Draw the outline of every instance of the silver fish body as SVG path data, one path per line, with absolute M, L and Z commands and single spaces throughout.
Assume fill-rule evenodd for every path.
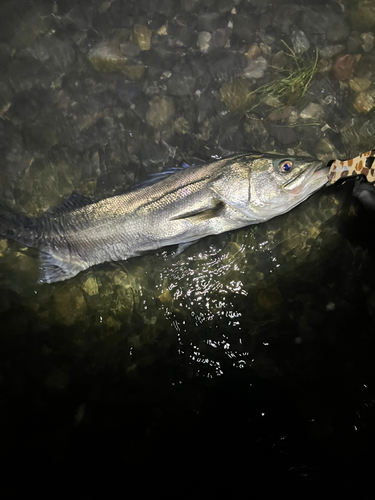
M 244 154 L 210 163 L 203 166 L 185 168 L 155 183 L 124 194 L 83 205 L 72 199 L 63 207 L 14 229 L 7 236 L 29 245 L 38 247 L 41 252 L 40 281 L 49 283 L 67 279 L 92 266 L 103 262 L 124 260 L 161 247 L 178 244 L 181 250 L 188 244 L 203 237 L 228 231 L 264 221 L 288 211 L 300 203 L 327 182 L 328 169 L 321 169 L 322 163 L 312 158 L 299 157 L 289 158 L 268 154 Z

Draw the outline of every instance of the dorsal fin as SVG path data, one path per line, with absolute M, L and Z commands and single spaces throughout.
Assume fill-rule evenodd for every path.
M 81 208 L 90 204 L 94 203 L 94 200 L 79 194 L 74 191 L 65 202 L 63 202 L 60 206 L 56 207 L 52 207 L 47 210 L 43 215 L 59 214 L 64 213 L 70 212 L 76 209 Z
M 190 165 L 185 162 L 183 162 L 181 166 L 177 167 L 172 167 L 155 174 L 150 174 L 148 178 L 143 182 L 133 187 L 131 191 L 136 190 L 149 186 L 150 186 L 160 181 L 161 180 L 166 178 L 176 173 L 190 167 L 190 166 L 194 166 L 194 164 Z

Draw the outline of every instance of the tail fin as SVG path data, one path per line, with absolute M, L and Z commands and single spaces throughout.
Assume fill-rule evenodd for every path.
M 4 205 L 0 205 L 0 237 L 11 239 L 30 247 L 37 247 L 37 239 L 38 233 L 37 228 L 38 226 L 37 219 L 32 219 L 20 214 L 16 214 Z

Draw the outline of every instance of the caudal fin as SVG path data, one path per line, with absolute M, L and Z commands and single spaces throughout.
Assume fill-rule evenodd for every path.
M 17 214 L 13 212 L 8 208 L 3 205 L 0 205 L 0 237 L 14 240 L 26 246 L 35 247 L 37 246 L 37 237 L 38 233 L 37 228 L 37 219 L 31 219 L 23 215 Z
M 40 251 L 40 257 L 39 276 L 38 283 L 52 283 L 69 279 L 75 276 L 80 272 L 86 269 L 87 266 L 72 263 L 62 257 L 64 256 L 55 256 L 45 251 Z
M 39 248 L 40 252 L 39 283 L 51 283 L 68 279 L 74 276 L 88 267 L 85 263 L 75 262 L 71 262 L 71 257 L 68 248 L 52 248 L 49 243 L 43 240 L 42 236 L 42 224 L 41 219 L 32 219 L 22 215 L 14 213 L 7 207 L 0 205 L 0 237 L 14 240 L 26 246 Z

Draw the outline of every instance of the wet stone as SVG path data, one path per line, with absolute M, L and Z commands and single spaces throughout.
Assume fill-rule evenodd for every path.
M 231 127 L 224 131 L 218 138 L 218 142 L 223 149 L 231 152 L 234 151 L 241 151 L 243 148 L 244 139 L 241 132 L 236 125 L 236 126 Z
M 252 119 L 250 114 L 244 125 L 244 132 L 245 138 L 248 143 L 252 145 L 252 149 L 256 151 L 262 151 L 266 150 L 269 144 L 269 135 L 267 131 L 264 126 L 263 121 L 256 119 Z
M 291 40 L 293 45 L 293 48 L 296 54 L 302 54 L 308 50 L 310 46 L 310 44 L 305 34 L 302 30 L 296 29 L 292 32 L 291 36 Z
M 174 125 L 174 130 L 179 134 L 186 134 L 192 131 L 188 121 L 185 117 L 179 117 L 175 120 Z
M 49 11 L 36 9 L 33 9 L 28 12 L 24 16 L 17 27 L 13 38 L 11 42 L 11 46 L 19 50 L 32 44 L 39 36 L 48 31 L 52 21 L 52 17 Z
M 65 72 L 70 65 L 75 61 L 75 54 L 73 49 L 70 44 L 62 40 L 55 36 L 52 35 L 38 39 L 33 46 L 28 49 L 29 53 L 44 65 L 50 70 Z
M 119 330 L 121 326 L 121 322 L 112 316 L 108 315 L 103 319 L 103 322 L 107 328 L 111 329 L 109 330 L 117 331 Z
M 343 20 L 341 20 L 331 24 L 327 30 L 326 35 L 327 41 L 334 44 L 341 43 L 346 41 L 349 35 L 350 31 L 348 24 Z
M 375 25 L 375 6 L 373 0 L 363 0 L 358 3 L 354 2 L 350 14 L 350 19 L 352 27 L 357 30 L 361 32 L 368 29 L 372 29 Z
M 233 19 L 233 34 L 239 38 L 247 43 L 252 43 L 255 38 L 256 28 L 254 19 L 244 15 L 236 14 Z
M 170 78 L 168 82 L 167 88 L 169 93 L 174 96 L 181 96 L 190 95 L 193 93 L 195 82 L 195 78 L 178 74 L 173 74 Z
M 324 58 L 321 58 L 317 65 L 317 71 L 323 75 L 327 75 L 331 70 L 332 68 L 332 63 L 328 60 Z
M 198 0 L 181 0 L 181 10 L 187 12 L 191 13 L 192 12 L 196 12 L 200 7 L 200 3 L 202 3 Z
M 138 44 L 141 51 L 146 51 L 150 49 L 151 45 L 151 39 L 152 31 L 144 25 L 136 24 L 133 29 L 133 40 Z
M 146 120 L 149 125 L 157 129 L 169 122 L 175 113 L 175 108 L 174 103 L 172 99 L 167 97 L 160 97 L 156 96 L 150 103 L 148 112 L 146 114 Z
M 7 112 L 11 105 L 12 92 L 11 91 L 10 87 L 4 82 L 0 82 L 0 118 Z
M 265 46 L 270 46 L 275 42 L 276 38 L 273 33 L 269 32 L 265 32 L 264 30 L 260 30 L 258 34 L 259 37 Z
M 255 59 L 248 61 L 248 63 L 244 71 L 244 75 L 248 78 L 253 78 L 258 79 L 263 77 L 264 73 L 267 68 L 268 64 L 265 58 L 261 56 L 260 56 Z
M 223 28 L 220 28 L 214 32 L 212 36 L 211 43 L 212 47 L 215 48 L 221 48 L 226 47 L 231 34 L 231 30 Z
M 367 145 L 369 140 L 371 141 L 375 135 L 375 122 L 372 118 L 371 120 L 366 120 L 363 124 L 361 121 L 361 125 L 359 131 L 359 133 L 357 128 L 356 126 L 354 130 L 358 138 L 358 134 L 361 139 L 366 141 Z
M 320 53 L 322 57 L 327 58 L 329 59 L 343 51 L 345 49 L 345 45 L 341 45 L 339 44 L 337 45 L 328 45 L 320 50 Z
M 90 296 L 97 295 L 99 292 L 98 284 L 96 278 L 94 277 L 90 277 L 83 283 L 82 287 L 83 291 L 89 295 Z
M 199 33 L 198 38 L 197 44 L 200 49 L 202 53 L 206 53 L 209 51 L 210 47 L 210 43 L 212 35 L 208 32 L 207 31 L 203 31 Z
M 322 159 L 327 157 L 328 159 L 337 157 L 337 151 L 333 144 L 326 138 L 322 138 L 317 142 L 316 147 L 316 154 L 319 159 Z
M 120 315 L 128 319 L 133 310 L 134 306 L 134 299 L 133 288 L 128 284 L 117 289 L 114 295 L 113 311 L 114 311 L 116 315 Z
M 0 255 L 4 255 L 3 254 L 6 250 L 8 247 L 8 241 L 5 239 L 0 239 Z
M 347 49 L 350 54 L 355 54 L 359 53 L 362 49 L 361 44 L 360 34 L 357 32 L 352 32 L 349 36 L 346 42 Z
M 127 60 L 118 48 L 107 42 L 101 42 L 90 50 L 88 54 L 88 58 L 94 69 L 100 72 L 111 72 L 124 70 Z
M 256 44 L 252 44 L 249 48 L 247 52 L 246 51 L 245 56 L 248 60 L 252 60 L 255 59 L 259 56 L 260 56 L 262 51 L 261 51 L 260 47 Z
M 228 51 L 220 51 L 222 50 L 216 52 L 209 62 L 209 68 L 211 73 L 214 78 L 227 81 L 228 80 L 237 78 L 242 75 L 245 67 L 247 63 L 247 60 L 243 54 L 228 53 Z
M 232 9 L 234 4 L 238 3 L 238 0 L 218 0 L 217 4 L 217 8 L 220 13 L 226 13 L 231 11 Z
M 285 122 L 290 116 L 292 112 L 292 108 L 288 107 L 281 107 L 281 109 L 277 109 L 270 114 L 269 119 L 270 121 L 279 122 Z M 281 104 L 279 100 L 277 108 Z
M 323 106 L 322 106 L 318 104 L 310 103 L 301 111 L 300 117 L 304 120 L 314 120 L 316 121 L 323 120 L 325 115 Z
M 146 67 L 141 63 L 131 65 L 131 64 L 126 65 L 122 68 L 122 72 L 126 78 L 127 78 L 132 81 L 135 81 L 141 79 L 144 74 Z
M 142 99 L 142 93 L 138 85 L 134 83 L 123 83 L 118 86 L 117 91 L 117 96 L 121 103 L 131 105 L 137 102 Z
M 87 306 L 81 289 L 72 285 L 64 285 L 56 291 L 54 298 L 55 310 L 56 317 L 61 324 L 68 325 L 72 325 L 77 322 L 84 320 L 87 312 Z
M 121 53 L 130 58 L 138 56 L 141 50 L 138 44 L 131 42 L 124 42 L 126 43 L 121 43 L 120 46 Z
M 274 137 L 280 144 L 286 146 L 295 144 L 298 142 L 298 138 L 294 129 L 289 127 L 276 125 L 272 123 L 267 123 L 266 128 L 270 136 Z
M 122 28 L 120 29 L 116 29 L 113 34 L 110 40 L 110 43 L 115 46 L 120 46 L 120 45 L 125 43 L 131 41 L 132 30 L 126 28 Z M 134 44 L 136 44 L 135 41 Z
M 365 78 L 353 77 L 349 82 L 351 89 L 358 93 L 359 92 L 364 92 L 369 89 L 371 85 L 371 81 L 369 79 Z
M 203 14 L 199 16 L 197 28 L 198 32 L 208 32 L 212 33 L 213 32 L 219 27 L 220 19 L 220 15 L 216 12 L 209 12 Z
M 176 45 L 182 47 L 186 47 L 188 48 L 194 45 L 197 41 L 197 37 L 196 33 L 186 28 L 182 27 L 177 30 L 176 37 Z M 172 28 L 171 31 L 171 36 L 175 35 L 174 34 Z
M 165 165 L 168 160 L 169 156 L 169 150 L 163 142 L 157 143 L 146 141 L 143 145 L 141 152 L 141 159 L 143 167 L 145 168 L 147 173 L 151 173 L 155 172 L 155 168 L 160 168 Z
M 347 81 L 352 77 L 355 59 L 352 55 L 346 54 L 337 58 L 332 68 L 332 73 L 338 80 L 343 81 Z
M 362 43 L 362 47 L 365 52 L 369 52 L 373 49 L 374 45 L 374 34 L 371 32 L 367 33 L 362 33 L 360 36 L 361 41 Z
M 73 190 L 80 176 L 80 172 L 72 166 L 62 161 L 52 163 L 45 159 L 39 158 L 34 160 L 23 176 L 20 182 L 20 187 L 21 191 L 20 200 L 28 210 L 28 216 L 38 216 L 53 206 L 59 205 L 63 199 L 68 197 Z
M 37 86 L 46 89 L 51 87 L 53 77 L 50 75 L 45 67 L 39 64 L 30 65 L 27 61 L 19 59 L 14 59 L 10 65 L 8 73 L 9 81 L 14 90 L 19 91 L 28 91 Z
M 373 90 L 366 92 L 362 92 L 357 95 L 353 103 L 353 105 L 359 114 L 360 113 L 366 114 L 369 113 L 375 106 L 375 90 Z

